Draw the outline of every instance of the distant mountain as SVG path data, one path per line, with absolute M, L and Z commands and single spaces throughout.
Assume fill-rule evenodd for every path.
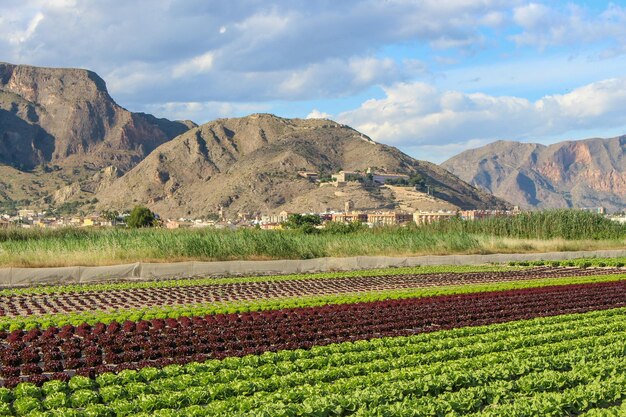
M 69 186 L 77 182 L 81 183 L 77 188 L 84 188 L 82 183 L 88 180 L 100 170 L 110 166 L 120 173 L 129 170 L 157 147 L 194 126 L 192 122 L 174 122 L 141 113 L 132 113 L 117 105 L 109 95 L 104 81 L 95 73 L 81 69 L 44 68 L 0 63 L 0 164 L 10 168 L 3 168 L 11 178 L 19 176 L 18 172 L 33 174 L 24 176 L 21 192 L 5 182 L 6 178 L 0 179 L 0 198 L 11 198 L 25 193 L 37 199 L 50 194 L 48 179 L 52 177 L 65 179 L 60 183 Z M 47 166 L 45 175 L 37 175 L 43 168 Z M 94 188 L 93 184 L 84 187 Z M 55 182 L 55 187 L 61 186 Z
M 455 174 L 460 178 L 501 198 L 525 208 L 605 207 L 611 210 L 622 210 L 626 208 L 626 136 L 609 139 L 592 139 L 562 142 L 547 146 L 538 144 L 500 141 L 475 149 L 465 151 L 443 163 L 442 167 Z
M 284 209 L 296 211 L 320 211 L 326 208 L 343 209 L 346 200 L 352 200 L 357 208 L 394 208 L 398 204 L 391 189 L 350 184 L 346 188 L 321 187 L 299 176 L 297 171 L 306 170 L 330 174 L 342 170 L 366 170 L 369 166 L 385 171 L 421 175 L 432 190 L 439 202 L 464 208 L 489 207 L 504 207 L 506 203 L 472 187 L 435 164 L 416 160 L 389 146 L 379 144 L 350 127 L 328 120 L 286 119 L 266 114 L 256 114 L 247 117 L 217 120 L 190 130 L 156 149 L 134 168 L 97 194 L 101 207 L 126 208 L 138 203 L 145 203 L 163 216 L 199 216 L 215 212 L 220 205 L 229 213 L 246 212 L 274 212 Z

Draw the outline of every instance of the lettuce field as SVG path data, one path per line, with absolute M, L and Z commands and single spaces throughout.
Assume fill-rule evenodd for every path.
M 626 319 L 626 270 L 619 267 L 512 266 L 402 268 L 393 270 L 269 277 L 199 279 L 72 286 L 11 288 L 0 291 L 0 416 L 337 416 L 617 416 L 626 414 Z

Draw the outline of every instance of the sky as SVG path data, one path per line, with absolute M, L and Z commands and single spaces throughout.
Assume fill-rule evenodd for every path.
M 411 156 L 439 163 L 458 153 L 499 139 L 549 144 L 563 140 L 626 135 L 626 1 L 496 0 L 211 0 L 110 0 L 106 1 L 54 0 L 2 0 L 0 7 L 0 61 L 40 66 L 85 68 L 95 71 L 106 81 L 110 94 L 122 107 L 172 119 L 190 119 L 200 124 L 220 117 L 237 117 L 260 112 L 298 118 L 326 117 L 354 127 L 378 142 L 396 146 Z

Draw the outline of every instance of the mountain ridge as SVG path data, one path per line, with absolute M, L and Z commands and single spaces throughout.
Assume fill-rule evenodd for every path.
M 243 118 L 218 119 L 193 129 L 158 148 L 134 168 L 102 192 L 99 197 L 103 206 L 125 207 L 137 203 L 147 202 L 152 209 L 169 216 L 197 216 L 217 211 L 219 206 L 232 213 L 243 212 L 274 212 L 290 206 L 293 201 L 300 201 L 301 211 L 323 211 L 327 208 L 342 209 L 346 200 L 355 200 L 357 208 L 383 209 L 396 207 L 390 190 L 353 184 L 345 189 L 337 187 L 333 193 L 299 176 L 297 171 L 316 171 L 328 174 L 343 170 L 366 170 L 369 166 L 392 172 L 423 175 L 433 187 L 441 200 L 465 208 L 505 206 L 505 203 L 467 185 L 434 164 L 416 160 L 390 146 L 379 144 L 348 126 L 326 119 L 287 119 L 267 114 L 254 114 Z
M 606 139 L 598 138 L 559 142 L 549 145 L 504 141 L 497 141 L 479 148 L 465 151 L 444 162 L 441 166 L 473 185 L 481 188 L 524 208 L 563 208 L 602 207 L 617 211 L 623 210 L 626 206 L 626 135 Z

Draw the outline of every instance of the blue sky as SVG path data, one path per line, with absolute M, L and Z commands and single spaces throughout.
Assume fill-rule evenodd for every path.
M 268 112 L 287 117 L 327 117 L 351 125 L 381 143 L 393 144 L 414 157 L 440 162 L 461 151 L 501 139 L 552 143 L 560 140 L 626 134 L 626 6 L 625 1 L 495 0 L 360 0 L 326 1 L 152 0 L 92 2 L 73 0 L 4 0 L 0 5 L 0 60 L 14 63 L 60 67 L 80 67 L 94 70 L 104 78 L 115 101 L 130 110 L 149 112 L 161 117 L 193 120 L 200 123 L 220 117 L 241 116 L 256 112 Z

